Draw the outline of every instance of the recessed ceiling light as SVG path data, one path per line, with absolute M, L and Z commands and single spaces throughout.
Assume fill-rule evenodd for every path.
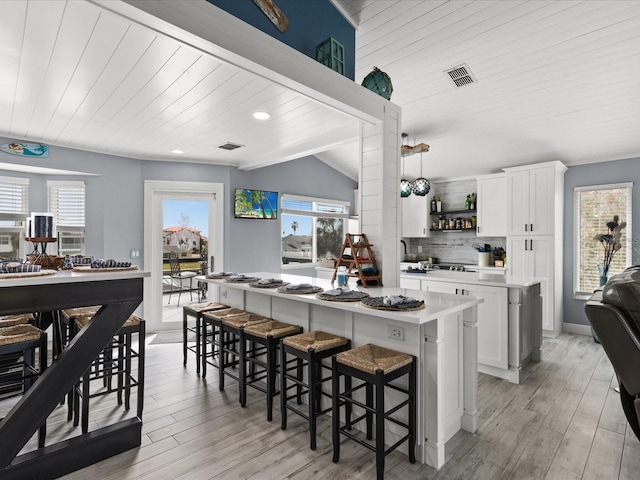
M 253 117 L 256 119 L 261 120 L 266 120 L 270 118 L 270 114 L 266 112 L 260 111 L 258 111 L 253 113 Z
M 170 152 L 172 153 L 177 154 L 181 154 L 185 153 L 183 151 L 178 149 L 175 149 Z

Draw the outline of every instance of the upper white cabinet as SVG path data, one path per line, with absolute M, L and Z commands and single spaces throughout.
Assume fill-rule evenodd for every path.
M 563 195 L 561 187 L 563 183 L 562 179 L 566 167 L 559 162 L 550 162 L 535 165 L 505 169 L 507 185 L 506 197 L 507 201 L 507 235 L 551 235 L 555 233 L 555 227 L 558 213 L 557 208 L 563 202 L 557 198 Z
M 425 196 L 417 196 L 412 194 L 407 197 L 401 197 L 400 201 L 402 209 L 402 237 L 409 238 L 425 238 L 430 236 L 430 220 L 429 216 L 430 208 L 430 203 L 433 196 L 433 191 Z
M 506 174 L 498 174 L 478 178 L 477 183 L 477 237 L 503 237 L 507 235 L 507 183 Z

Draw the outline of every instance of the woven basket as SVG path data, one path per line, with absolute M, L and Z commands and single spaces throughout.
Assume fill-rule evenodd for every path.
M 29 263 L 41 265 L 43 268 L 47 268 L 60 269 L 64 261 L 64 257 L 55 255 L 49 255 L 46 257 L 41 256 L 37 259 L 38 255 L 32 254 L 26 256 Z

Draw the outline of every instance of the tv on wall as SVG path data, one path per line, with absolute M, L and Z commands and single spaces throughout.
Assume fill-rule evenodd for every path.
M 235 218 L 268 219 L 277 219 L 278 196 L 278 192 L 267 191 L 251 189 L 242 189 L 238 188 L 235 190 L 234 209 L 234 214 Z

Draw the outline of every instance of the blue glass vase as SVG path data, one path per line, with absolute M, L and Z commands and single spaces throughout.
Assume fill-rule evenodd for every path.
M 597 264 L 598 271 L 599 277 L 599 284 L 601 288 L 608 282 L 608 277 L 609 265 Z M 597 343 L 601 343 L 593 328 L 591 330 L 593 339 Z

